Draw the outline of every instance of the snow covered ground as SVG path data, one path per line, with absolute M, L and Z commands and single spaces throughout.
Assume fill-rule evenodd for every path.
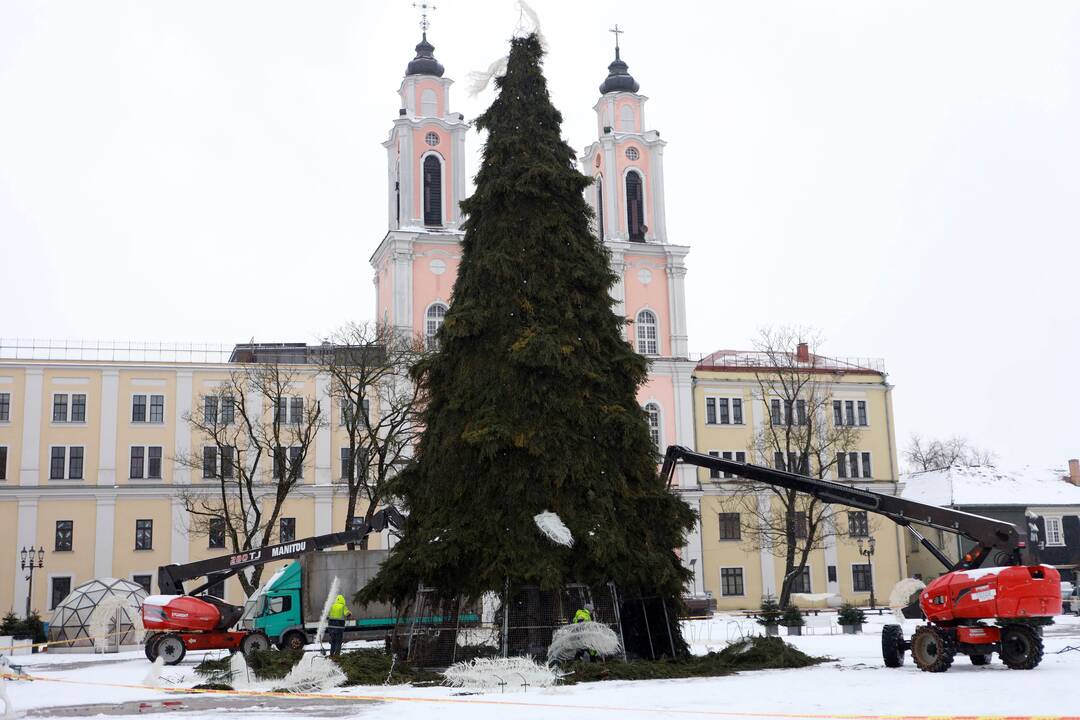
M 918 715 L 1080 715 L 1080 651 L 1057 652 L 1068 646 L 1080 647 L 1080 617 L 1063 617 L 1045 633 L 1046 657 L 1034 671 L 1009 671 L 999 663 L 979 668 L 959 656 L 949 673 L 923 674 L 909 661 L 900 669 L 885 669 L 880 658 L 880 629 L 891 617 L 872 617 L 863 635 L 842 636 L 832 614 L 810 619 L 805 636 L 789 640 L 805 652 L 837 659 L 820 666 L 793 670 L 749 672 L 719 678 L 630 682 L 608 682 L 480 695 L 463 694 L 458 689 L 387 686 L 341 688 L 325 699 L 201 696 L 141 688 L 150 666 L 140 652 L 105 655 L 79 654 L 47 654 L 15 658 L 42 681 L 8 683 L 7 690 L 16 710 L 37 716 L 79 715 L 121 717 L 137 714 L 139 701 L 184 700 L 186 708 L 170 714 L 190 718 L 239 713 L 249 720 L 285 716 L 302 717 L 414 718 L 519 720 L 587 715 L 592 718 L 713 716 L 731 718 Z M 697 654 L 717 649 L 744 633 L 756 633 L 759 627 L 739 616 L 720 614 L 710 620 L 687 621 L 686 636 Z M 189 687 L 197 682 L 192 669 L 203 653 L 190 653 L 181 666 L 164 669 L 163 680 L 170 686 Z M 907 622 L 906 636 L 917 624 Z

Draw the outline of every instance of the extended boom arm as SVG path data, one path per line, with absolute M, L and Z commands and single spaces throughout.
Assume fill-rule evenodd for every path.
M 909 529 L 930 552 L 950 570 L 961 570 L 979 567 L 991 551 L 995 549 L 1009 551 L 1013 564 L 1023 564 L 1020 555 L 1023 546 L 1013 525 L 1006 522 L 960 511 L 926 504 L 795 473 L 725 459 L 692 451 L 682 446 L 672 445 L 667 450 L 660 476 L 669 485 L 677 463 L 682 462 L 731 474 L 740 478 L 803 492 L 828 503 L 835 503 L 879 514 Z M 955 564 L 912 526 L 913 522 L 961 535 L 975 542 L 976 546 Z
M 229 555 L 212 558 L 180 565 L 175 564 L 159 567 L 158 572 L 159 593 L 166 595 L 185 595 L 183 583 L 191 579 L 213 575 L 213 579 L 193 590 L 190 594 L 197 594 L 211 585 L 230 577 L 245 568 L 294 557 L 309 552 L 360 541 L 372 532 L 379 532 L 389 526 L 400 529 L 403 519 L 400 513 L 391 505 L 373 515 L 370 523 L 362 522 L 352 530 L 326 534 L 258 548 Z

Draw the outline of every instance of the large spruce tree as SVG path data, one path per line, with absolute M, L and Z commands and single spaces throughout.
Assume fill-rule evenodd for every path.
M 560 138 L 561 115 L 551 103 L 541 67 L 542 47 L 536 36 L 513 39 L 505 76 L 497 78 L 498 97 L 476 124 L 488 133 L 474 194 L 461 205 L 467 216 L 462 258 L 450 308 L 438 336 L 440 350 L 415 370 L 429 397 L 423 434 L 414 460 L 396 479 L 392 489 L 409 511 L 403 536 L 361 598 L 406 601 L 421 583 L 470 598 L 514 584 L 537 584 L 550 590 L 575 581 L 597 586 L 613 580 L 625 596 L 663 597 L 673 611 L 687 576 L 675 553 L 693 522 L 693 511 L 659 481 L 656 452 L 635 393 L 646 379 L 647 363 L 622 337 L 625 319 L 614 314 L 609 290 L 615 280 L 607 250 L 591 229 L 592 213 L 582 195 L 590 180 L 575 169 L 574 151 Z M 539 533 L 532 517 L 545 509 L 557 513 L 576 537 L 573 549 L 556 545 Z

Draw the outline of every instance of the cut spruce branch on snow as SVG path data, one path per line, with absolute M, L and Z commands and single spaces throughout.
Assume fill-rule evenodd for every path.
M 620 653 L 622 649 L 619 639 L 615 632 L 607 626 L 596 622 L 581 622 L 562 627 L 555 631 L 551 644 L 548 649 L 548 661 L 553 662 L 573 658 L 579 651 L 586 650 L 594 651 L 602 656 L 610 656 Z
M 572 548 L 574 540 L 572 533 L 557 514 L 549 511 L 544 511 L 534 516 L 534 521 L 542 533 L 551 540 L 557 544 Z
M 557 683 L 561 676 L 557 671 L 528 657 L 514 657 L 510 658 L 479 658 L 458 663 L 450 667 L 443 673 L 445 686 L 484 690 L 499 689 L 510 692 L 521 691 L 526 684 L 531 687 L 549 687 Z

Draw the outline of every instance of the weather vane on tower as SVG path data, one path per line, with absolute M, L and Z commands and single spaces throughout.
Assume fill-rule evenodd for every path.
M 424 2 L 415 3 L 414 1 L 413 7 L 419 9 L 421 13 L 420 27 L 425 35 L 430 26 L 430 23 L 428 19 L 428 12 L 438 9 L 435 5 Z

